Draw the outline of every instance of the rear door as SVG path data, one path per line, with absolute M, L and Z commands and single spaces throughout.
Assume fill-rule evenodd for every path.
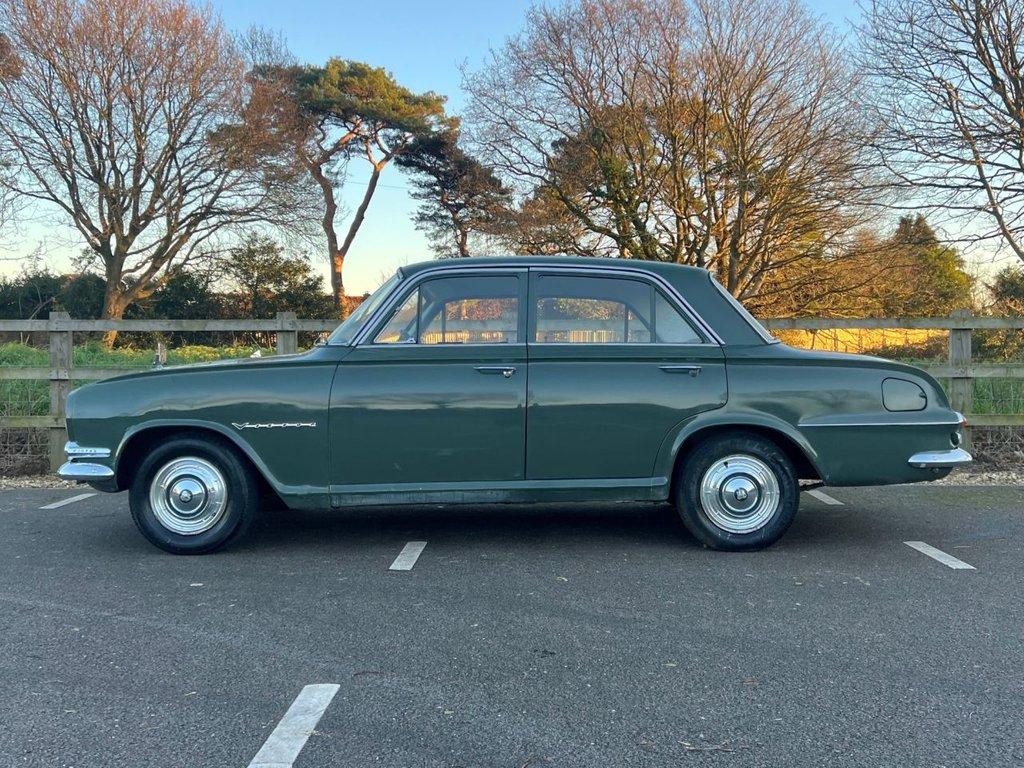
M 390 315 L 338 365 L 331 396 L 331 485 L 338 492 L 369 490 L 355 486 L 384 485 L 401 491 L 410 484 L 432 487 L 519 480 L 524 478 L 526 379 L 525 310 L 526 270 L 490 268 L 431 277 L 409 286 L 396 302 Z
M 530 269 L 529 366 L 527 418 L 526 478 L 536 480 L 641 478 L 652 477 L 657 453 L 667 435 L 698 413 L 724 405 L 728 396 L 723 349 L 700 332 L 668 291 L 636 273 L 603 273 L 589 270 Z

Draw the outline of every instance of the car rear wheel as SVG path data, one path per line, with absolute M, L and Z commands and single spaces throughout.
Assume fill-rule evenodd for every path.
M 687 529 L 704 545 L 714 549 L 735 551 L 761 549 L 770 546 L 786 532 L 795 516 L 799 502 L 799 485 L 792 462 L 775 443 L 759 435 L 741 432 L 732 432 L 712 437 L 702 442 L 686 456 L 679 469 L 676 485 L 676 507 Z
M 250 466 L 232 447 L 218 439 L 187 435 L 166 442 L 150 452 L 137 469 L 129 490 L 129 500 L 133 518 L 141 533 L 155 546 L 176 554 L 204 554 L 220 548 L 243 534 L 254 516 L 258 505 L 258 486 Z

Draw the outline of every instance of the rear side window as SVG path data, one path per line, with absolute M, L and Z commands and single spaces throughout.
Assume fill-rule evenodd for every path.
M 515 275 L 496 275 L 492 276 L 464 276 L 441 278 L 424 281 L 402 303 L 374 339 L 375 344 L 475 344 L 517 343 L 519 318 L 518 279 Z
M 535 327 L 532 340 L 537 343 L 622 344 L 694 344 L 704 341 L 690 324 L 661 292 L 645 281 L 622 278 L 591 277 L 571 275 L 539 275 L 534 284 Z

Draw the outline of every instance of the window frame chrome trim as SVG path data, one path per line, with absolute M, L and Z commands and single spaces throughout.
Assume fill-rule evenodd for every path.
M 662 288 L 670 305 L 677 311 L 701 334 L 713 340 L 688 343 L 666 342 L 544 342 L 527 340 L 527 344 L 541 346 L 587 347 L 599 348 L 609 346 L 648 347 L 724 347 L 724 342 L 710 326 L 675 289 L 670 283 L 654 273 L 639 268 L 574 265 L 545 265 L 529 266 L 531 273 L 535 270 L 550 274 L 567 274 L 596 272 L 598 277 L 611 275 L 644 281 L 656 289 Z M 527 337 L 531 329 L 528 320 Z M 595 275 L 584 275 L 590 277 Z
M 384 343 L 368 342 L 359 346 L 365 349 L 373 348 L 390 349 L 418 349 L 441 348 L 454 348 L 485 347 L 499 349 L 515 349 L 527 346 L 522 342 L 509 343 L 493 342 L 441 342 L 429 344 L 411 343 Z
M 528 346 L 532 343 L 527 340 L 507 345 L 491 343 L 448 343 L 425 345 L 400 345 L 378 344 L 372 341 L 364 343 L 367 337 L 377 330 L 382 319 L 390 316 L 395 303 L 406 294 L 406 287 L 414 288 L 430 277 L 442 273 L 457 275 L 486 274 L 529 274 L 533 269 L 565 274 L 570 273 L 609 275 L 619 274 L 651 281 L 667 294 L 667 299 L 711 341 L 683 345 L 670 343 L 652 342 L 623 344 L 629 346 L 670 347 L 688 346 L 697 347 L 725 347 L 725 342 L 710 325 L 668 281 L 659 275 L 641 268 L 626 266 L 610 268 L 602 265 L 580 265 L 546 264 L 542 261 L 512 265 L 463 267 L 447 265 L 426 268 L 399 283 L 389 297 L 371 316 L 349 344 L 332 344 L 328 346 L 394 347 L 399 346 L 436 347 L 457 347 L 461 348 L 477 346 L 499 347 Z M 603 343 L 584 344 L 564 343 L 565 346 L 582 347 L 602 347 Z M 527 307 L 527 336 L 529 333 L 529 307 Z M 535 344 L 554 345 L 543 342 L 531 342 Z
M 526 342 L 516 342 L 508 344 L 495 342 L 477 342 L 469 343 L 447 342 L 434 344 L 406 343 L 402 344 L 390 343 L 379 343 L 373 340 L 390 318 L 395 306 L 432 275 L 438 272 L 447 272 L 459 275 L 486 274 L 510 274 L 517 277 L 524 276 L 528 278 L 528 270 L 524 267 L 450 267 L 442 266 L 426 269 L 399 283 L 388 298 L 368 320 L 361 330 L 349 345 L 378 348 L 424 348 L 447 347 L 451 348 L 486 347 L 511 348 L 517 346 L 526 346 Z M 517 317 L 517 333 L 522 323 L 520 313 Z M 369 341 L 363 342 L 366 336 L 372 337 Z M 522 312 L 519 307 L 516 312 Z

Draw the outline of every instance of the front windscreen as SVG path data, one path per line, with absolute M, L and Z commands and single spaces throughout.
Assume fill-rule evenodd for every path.
M 328 344 L 347 345 L 355 338 L 366 322 L 392 291 L 400 280 L 400 274 L 396 273 L 361 303 L 349 316 L 331 335 L 328 340 Z

